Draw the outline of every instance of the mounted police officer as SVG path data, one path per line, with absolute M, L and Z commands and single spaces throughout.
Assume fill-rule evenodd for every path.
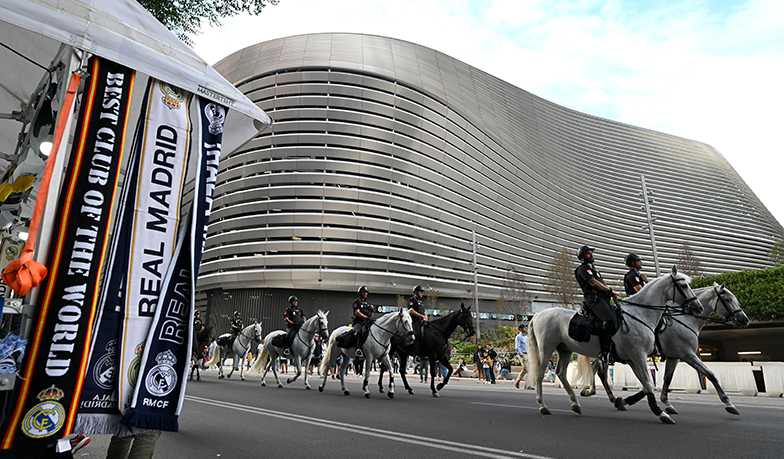
M 201 319 L 199 310 L 195 310 L 194 314 L 194 318 L 193 325 L 194 334 L 198 334 L 204 327 L 204 325 Z
M 415 363 L 420 361 L 420 344 L 422 340 L 423 332 L 423 322 L 429 321 L 426 313 L 424 303 L 422 300 L 424 293 L 424 288 L 420 285 L 416 285 L 413 290 L 413 294 L 408 303 L 410 316 L 411 314 L 413 330 L 415 334 L 414 349 L 413 351 Z
M 244 327 L 243 323 L 240 317 L 240 311 L 234 311 L 234 316 L 230 323 L 230 330 L 232 339 L 231 346 L 233 346 L 234 341 L 240 333 Z
M 367 297 L 369 293 L 368 287 L 364 285 L 358 288 L 359 297 L 353 302 L 353 310 L 354 316 L 352 322 L 354 328 L 356 340 L 356 358 L 364 358 L 361 348 L 365 340 L 366 335 L 372 323 L 373 307 L 367 301 Z
M 649 282 L 647 277 L 639 272 L 642 266 L 642 259 L 635 253 L 629 253 L 625 258 L 625 265 L 631 269 L 626 274 L 624 278 L 624 286 L 626 295 L 629 296 L 634 294 L 640 290 L 645 284 Z
M 298 298 L 293 295 L 288 298 L 289 306 L 284 313 L 284 320 L 288 326 L 287 333 L 286 342 L 283 353 L 287 357 L 290 353 L 290 349 L 297 333 L 306 319 L 306 318 L 302 310 L 298 309 Z
M 611 339 L 615 326 L 615 315 L 610 304 L 610 298 L 620 301 L 620 295 L 607 286 L 601 275 L 595 267 L 593 254 L 594 248 L 584 245 L 577 250 L 577 258 L 582 262 L 575 271 L 575 276 L 584 294 L 585 304 L 590 311 L 603 322 L 603 327 L 599 335 L 601 352 L 600 357 L 608 363 L 612 363 L 612 356 L 610 351 Z

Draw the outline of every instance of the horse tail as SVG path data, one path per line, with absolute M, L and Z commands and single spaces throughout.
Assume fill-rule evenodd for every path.
M 269 358 L 268 348 L 263 345 L 261 353 L 257 357 L 256 361 L 250 369 L 250 371 L 257 372 L 261 372 L 263 368 L 265 368 L 266 363 Z
M 327 348 L 325 353 L 320 364 L 320 374 L 325 376 L 331 362 L 332 356 L 332 351 L 336 346 L 335 342 L 337 338 L 338 334 L 333 332 L 330 335 L 328 342 Z
M 528 357 L 530 368 L 527 375 L 526 388 L 532 387 L 540 376 L 541 360 L 540 352 L 536 335 L 536 317 L 534 317 L 529 324 L 528 343 L 527 345 Z
M 591 386 L 591 381 L 594 377 L 594 372 L 589 357 L 581 354 L 579 354 L 577 358 L 577 371 L 575 379 L 581 385 L 577 387 Z
M 210 360 L 204 365 L 208 368 L 219 363 L 220 359 L 221 350 L 221 346 L 216 345 L 210 357 Z

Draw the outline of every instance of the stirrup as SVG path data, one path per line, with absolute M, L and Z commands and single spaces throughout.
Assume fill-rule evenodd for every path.
M 364 357 L 363 353 L 361 349 L 357 348 L 355 352 L 355 356 L 359 358 L 364 358 Z
M 415 356 L 414 361 L 414 363 L 419 363 L 421 362 L 421 358 L 419 356 Z
M 290 355 L 290 351 L 289 348 L 284 348 L 283 353 L 283 355 L 287 356 Z

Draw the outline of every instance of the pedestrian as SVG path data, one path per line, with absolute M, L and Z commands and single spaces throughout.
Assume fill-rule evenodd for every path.
M 520 324 L 518 328 L 519 332 L 515 340 L 515 344 L 516 354 L 522 368 L 515 381 L 514 387 L 519 389 L 521 379 L 522 380 L 526 377 L 528 370 L 528 360 L 527 349 L 528 339 L 527 335 L 528 327 L 524 324 Z
M 502 363 L 500 365 L 500 373 L 503 380 L 507 379 L 507 375 L 511 373 L 511 365 L 507 358 L 504 358 Z
M 149 459 L 153 457 L 155 445 L 162 432 L 161 430 L 155 430 L 144 433 L 121 437 L 117 435 L 112 435 L 106 455 L 106 459 Z
M 480 383 L 484 382 L 484 377 L 483 366 L 481 360 L 483 352 L 482 345 L 478 344 L 474 354 L 473 361 L 479 381 Z
M 496 384 L 496 381 L 494 367 L 498 356 L 497 352 L 493 348 L 492 343 L 488 343 L 486 348 L 488 355 L 492 361 L 490 376 L 491 376 L 491 384 Z
M 484 351 L 481 358 L 482 366 L 484 374 L 484 384 L 491 384 L 490 379 L 491 371 L 493 363 L 487 351 Z

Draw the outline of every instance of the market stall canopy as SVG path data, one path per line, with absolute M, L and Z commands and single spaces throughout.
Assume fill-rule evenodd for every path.
M 25 107 L 62 43 L 122 64 L 137 71 L 212 100 L 230 108 L 225 126 L 223 150 L 229 152 L 240 146 L 271 124 L 270 118 L 259 108 L 137 3 L 132 0 L 3 0 L 0 5 L 0 60 L 3 64 L 0 74 L 0 114 L 8 115 Z M 21 125 L 11 119 L 0 119 L 0 165 L 4 168 L 11 162 Z

